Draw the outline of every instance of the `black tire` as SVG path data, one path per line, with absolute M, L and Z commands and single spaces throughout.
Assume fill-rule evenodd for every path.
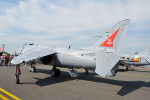
M 59 77 L 61 73 L 59 69 L 56 69 L 55 72 L 55 77 Z
M 129 71 L 129 69 L 126 65 L 126 70 Z
M 16 79 L 16 84 L 19 84 L 20 82 L 19 78 Z
M 52 77 L 59 77 L 61 73 L 59 69 L 52 69 L 50 73 Z
M 16 79 L 16 84 L 19 84 L 20 82 L 19 78 L 19 74 L 16 73 L 15 75 Z

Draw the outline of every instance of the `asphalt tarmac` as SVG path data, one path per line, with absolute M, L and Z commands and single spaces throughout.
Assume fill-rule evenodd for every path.
M 93 72 L 91 72 L 87 75 L 84 70 L 80 69 L 76 70 L 81 74 L 78 78 L 73 78 L 69 75 L 68 70 L 69 69 L 60 68 L 61 72 L 62 72 L 60 77 L 56 78 L 51 78 L 49 72 L 52 67 L 48 66 L 38 65 L 37 68 L 37 73 L 29 72 L 29 66 L 21 66 L 21 75 L 20 80 L 21 84 L 15 84 L 15 66 L 0 66 L 0 100 L 15 100 L 13 99 L 20 100 L 18 99 L 27 100 L 150 100 L 150 71 L 149 69 L 145 70 L 129 70 L 131 71 L 120 70 L 115 77 L 110 77 L 102 78 L 98 75 Z

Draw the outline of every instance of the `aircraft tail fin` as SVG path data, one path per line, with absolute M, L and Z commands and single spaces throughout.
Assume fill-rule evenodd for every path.
M 146 50 L 138 55 L 137 54 L 138 58 L 143 57 L 150 63 L 150 49 L 148 49 Z
M 126 34 L 128 25 L 129 23 L 129 19 L 124 19 L 126 20 L 123 20 L 116 24 L 113 28 L 108 31 L 110 32 L 107 32 L 107 34 L 103 36 L 102 37 L 98 42 L 90 47 L 84 49 L 89 50 L 95 50 L 97 48 L 103 48 L 101 47 L 106 48 L 110 48 L 117 49 L 118 52 L 122 52 L 121 51 L 123 44 Z
M 1 48 L 0 46 L 0 51 L 4 51 L 5 44 L 2 44 Z
M 101 44 L 100 43 L 100 47 L 102 47 L 108 49 L 113 49 L 110 51 L 106 51 L 109 52 L 115 52 L 120 53 L 122 49 L 125 37 L 127 32 L 127 28 L 129 23 L 129 19 L 128 19 L 121 21 L 115 25 L 111 31 L 111 35 Z
M 112 34 L 106 39 L 104 39 L 106 40 L 100 43 L 102 44 L 98 44 L 95 50 L 96 52 L 96 67 L 95 72 L 101 76 L 104 77 L 107 75 L 110 75 L 115 76 L 116 74 L 116 72 L 119 66 L 119 59 L 120 59 L 118 55 L 115 55 L 120 52 L 123 45 L 124 40 L 126 35 L 127 29 L 127 28 L 129 21 L 127 18 L 126 20 L 124 20 L 115 25 L 111 31 Z

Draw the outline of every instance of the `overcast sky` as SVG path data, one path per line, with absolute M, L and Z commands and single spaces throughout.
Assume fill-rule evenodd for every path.
M 93 38 L 92 36 L 98 35 L 102 35 L 106 34 L 104 29 L 110 29 L 118 22 L 125 19 L 131 19 L 130 22 L 127 33 L 127 38 L 126 36 L 124 47 L 124 51 L 128 53 L 133 52 L 138 50 L 140 51 L 150 46 L 150 5 L 150 0 L 0 0 L 0 45 L 4 43 L 6 44 L 5 49 L 8 52 L 12 53 L 16 50 L 20 48 L 25 43 L 33 43 L 41 45 L 50 46 L 63 47 L 67 48 L 70 45 L 72 45 L 72 48 L 78 49 L 81 47 L 86 47 L 91 45 L 95 43 L 99 38 Z

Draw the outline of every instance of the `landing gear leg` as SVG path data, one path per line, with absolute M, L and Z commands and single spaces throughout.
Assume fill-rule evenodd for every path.
M 16 79 L 16 84 L 19 84 L 20 82 L 19 77 L 21 73 L 20 67 L 19 63 L 17 66 L 16 64 L 16 71 L 15 75 Z
M 32 65 L 35 63 L 31 62 L 30 67 L 30 72 L 34 72 L 35 74 L 36 70 L 36 67 Z
M 54 77 L 59 77 L 61 75 L 61 71 L 55 67 L 53 67 L 53 68 L 50 72 L 51 76 Z

